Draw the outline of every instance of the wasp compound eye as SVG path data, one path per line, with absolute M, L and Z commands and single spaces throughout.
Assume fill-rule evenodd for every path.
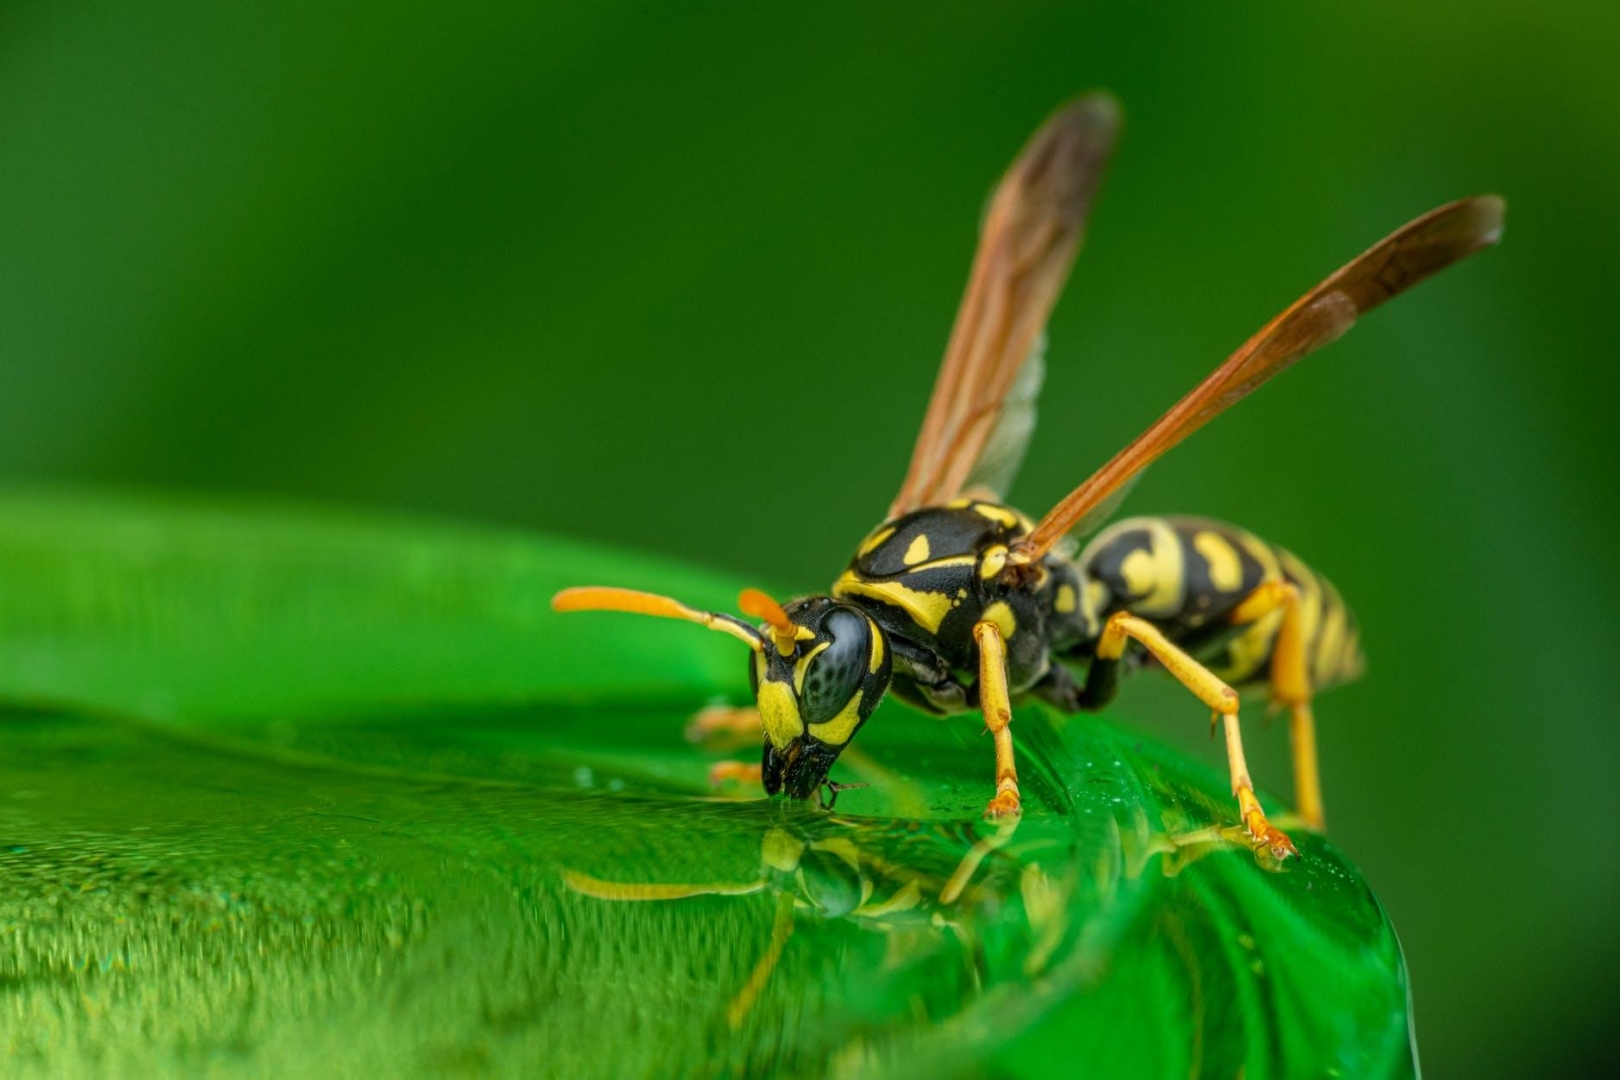
M 870 626 L 864 617 L 852 611 L 840 609 L 830 612 L 822 622 L 819 636 L 829 644 L 815 653 L 808 660 L 800 696 L 801 713 L 807 723 L 825 723 L 842 711 L 859 691 L 870 662 L 872 643 Z

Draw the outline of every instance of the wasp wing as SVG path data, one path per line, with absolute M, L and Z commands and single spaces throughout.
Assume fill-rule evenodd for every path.
M 1012 485 L 1023 461 L 1036 426 L 1038 397 L 1045 377 L 1046 334 L 1042 332 L 1021 367 L 1001 405 L 995 425 L 962 486 L 963 494 L 980 494 L 993 500 L 1001 498 Z
M 1026 557 L 1036 559 L 1160 455 L 1288 366 L 1346 333 L 1358 317 L 1438 271 L 1495 242 L 1500 238 L 1505 205 L 1498 196 L 1481 196 L 1448 203 L 1405 225 L 1330 276 L 1265 326 L 1148 429 L 1064 499 L 1039 524 L 1019 548 Z
M 1045 323 L 1066 279 L 1082 237 L 1086 217 L 1112 149 L 1119 124 L 1119 107 L 1109 95 L 1095 94 L 1080 98 L 1058 112 L 1035 134 L 999 184 L 985 216 L 973 267 L 905 479 L 890 509 L 890 516 L 949 501 L 973 483 L 999 496 L 1010 481 L 1034 427 L 1034 400 L 1039 384 L 1039 345 Z

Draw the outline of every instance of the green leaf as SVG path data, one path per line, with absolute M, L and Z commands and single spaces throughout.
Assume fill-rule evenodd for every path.
M 733 645 L 673 624 L 579 620 L 556 633 L 548 599 L 562 585 L 580 581 L 666 587 L 702 605 L 730 606 L 738 591 L 712 576 L 587 545 L 416 521 L 408 523 L 332 510 L 295 512 L 258 503 L 213 502 L 206 507 L 176 498 L 15 495 L 0 500 L 0 630 L 7 645 L 0 659 L 0 688 L 24 699 L 69 703 L 155 719 L 214 726 L 227 719 L 447 701 L 578 700 L 608 692 L 658 701 L 745 688 L 746 666 Z
M 652 587 L 723 608 L 736 588 L 714 577 L 577 543 L 259 505 L 31 495 L 0 499 L 0 696 L 12 704 L 0 733 L 0 994 L 9 1076 L 186 1071 L 225 1075 L 703 1075 L 750 1070 L 796 1075 L 1085 1075 L 1408 1076 L 1416 1073 L 1401 952 L 1383 911 L 1356 871 L 1324 840 L 1296 830 L 1303 858 L 1278 868 L 1242 844 L 1220 776 L 1106 720 L 1018 713 L 1027 813 L 1017 830 L 994 830 L 976 819 L 990 788 L 992 753 L 972 720 L 935 721 L 886 703 L 839 766 L 844 778 L 872 784 L 842 793 L 835 814 L 708 788 L 707 766 L 732 754 L 682 738 L 685 717 L 710 698 L 747 692 L 737 643 L 678 624 L 610 615 L 554 616 L 546 602 L 556 587 L 587 581 Z

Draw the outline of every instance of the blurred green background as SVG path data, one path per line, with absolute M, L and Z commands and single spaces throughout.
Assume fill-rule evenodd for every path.
M 1382 894 L 1409 953 L 1422 1054 L 1433 1075 L 1558 1074 L 1620 1065 L 1610 1017 L 1620 953 L 1615 927 L 1618 719 L 1611 691 L 1619 575 L 1613 570 L 1615 351 L 1609 260 L 1620 245 L 1620 82 L 1614 74 L 1617 14 L 1498 3 L 1243 4 L 818 5 L 786 16 L 738 3 L 677 12 L 639 4 L 544 5 L 12 3 L 0 11 L 0 479 L 10 485 L 91 484 L 268 493 L 501 522 L 660 552 L 807 590 L 826 586 L 897 486 L 960 290 L 983 197 L 1026 135 L 1065 96 L 1101 85 L 1124 101 L 1128 130 L 1053 333 L 1043 421 L 1015 501 L 1038 514 L 1279 308 L 1378 236 L 1443 200 L 1492 189 L 1510 198 L 1505 243 L 1402 299 L 1155 467 L 1127 507 L 1227 517 L 1295 550 L 1335 581 L 1360 615 L 1371 665 L 1365 681 L 1322 698 L 1318 710 L 1332 835 Z M 1144 682 L 1126 689 L 1129 711 L 1213 763 L 1200 712 L 1172 687 Z M 1252 736 L 1256 775 L 1287 791 L 1286 739 L 1278 727 Z M 784 473 L 770 449 L 783 432 L 819 448 L 816 467 Z

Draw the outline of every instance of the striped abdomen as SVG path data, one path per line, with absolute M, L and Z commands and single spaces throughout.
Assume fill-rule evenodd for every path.
M 1088 580 L 1096 610 L 1106 614 L 1123 609 L 1155 623 L 1171 638 L 1232 686 L 1256 685 L 1266 680 L 1282 611 L 1274 611 L 1251 625 L 1234 627 L 1228 620 L 1233 609 L 1261 583 L 1282 579 L 1293 583 L 1300 592 L 1300 617 L 1310 680 L 1315 690 L 1355 678 L 1364 667 L 1355 620 L 1334 587 L 1288 551 L 1266 543 L 1236 526 L 1192 517 L 1143 517 L 1119 521 L 1094 537 L 1077 558 L 1083 575 Z

